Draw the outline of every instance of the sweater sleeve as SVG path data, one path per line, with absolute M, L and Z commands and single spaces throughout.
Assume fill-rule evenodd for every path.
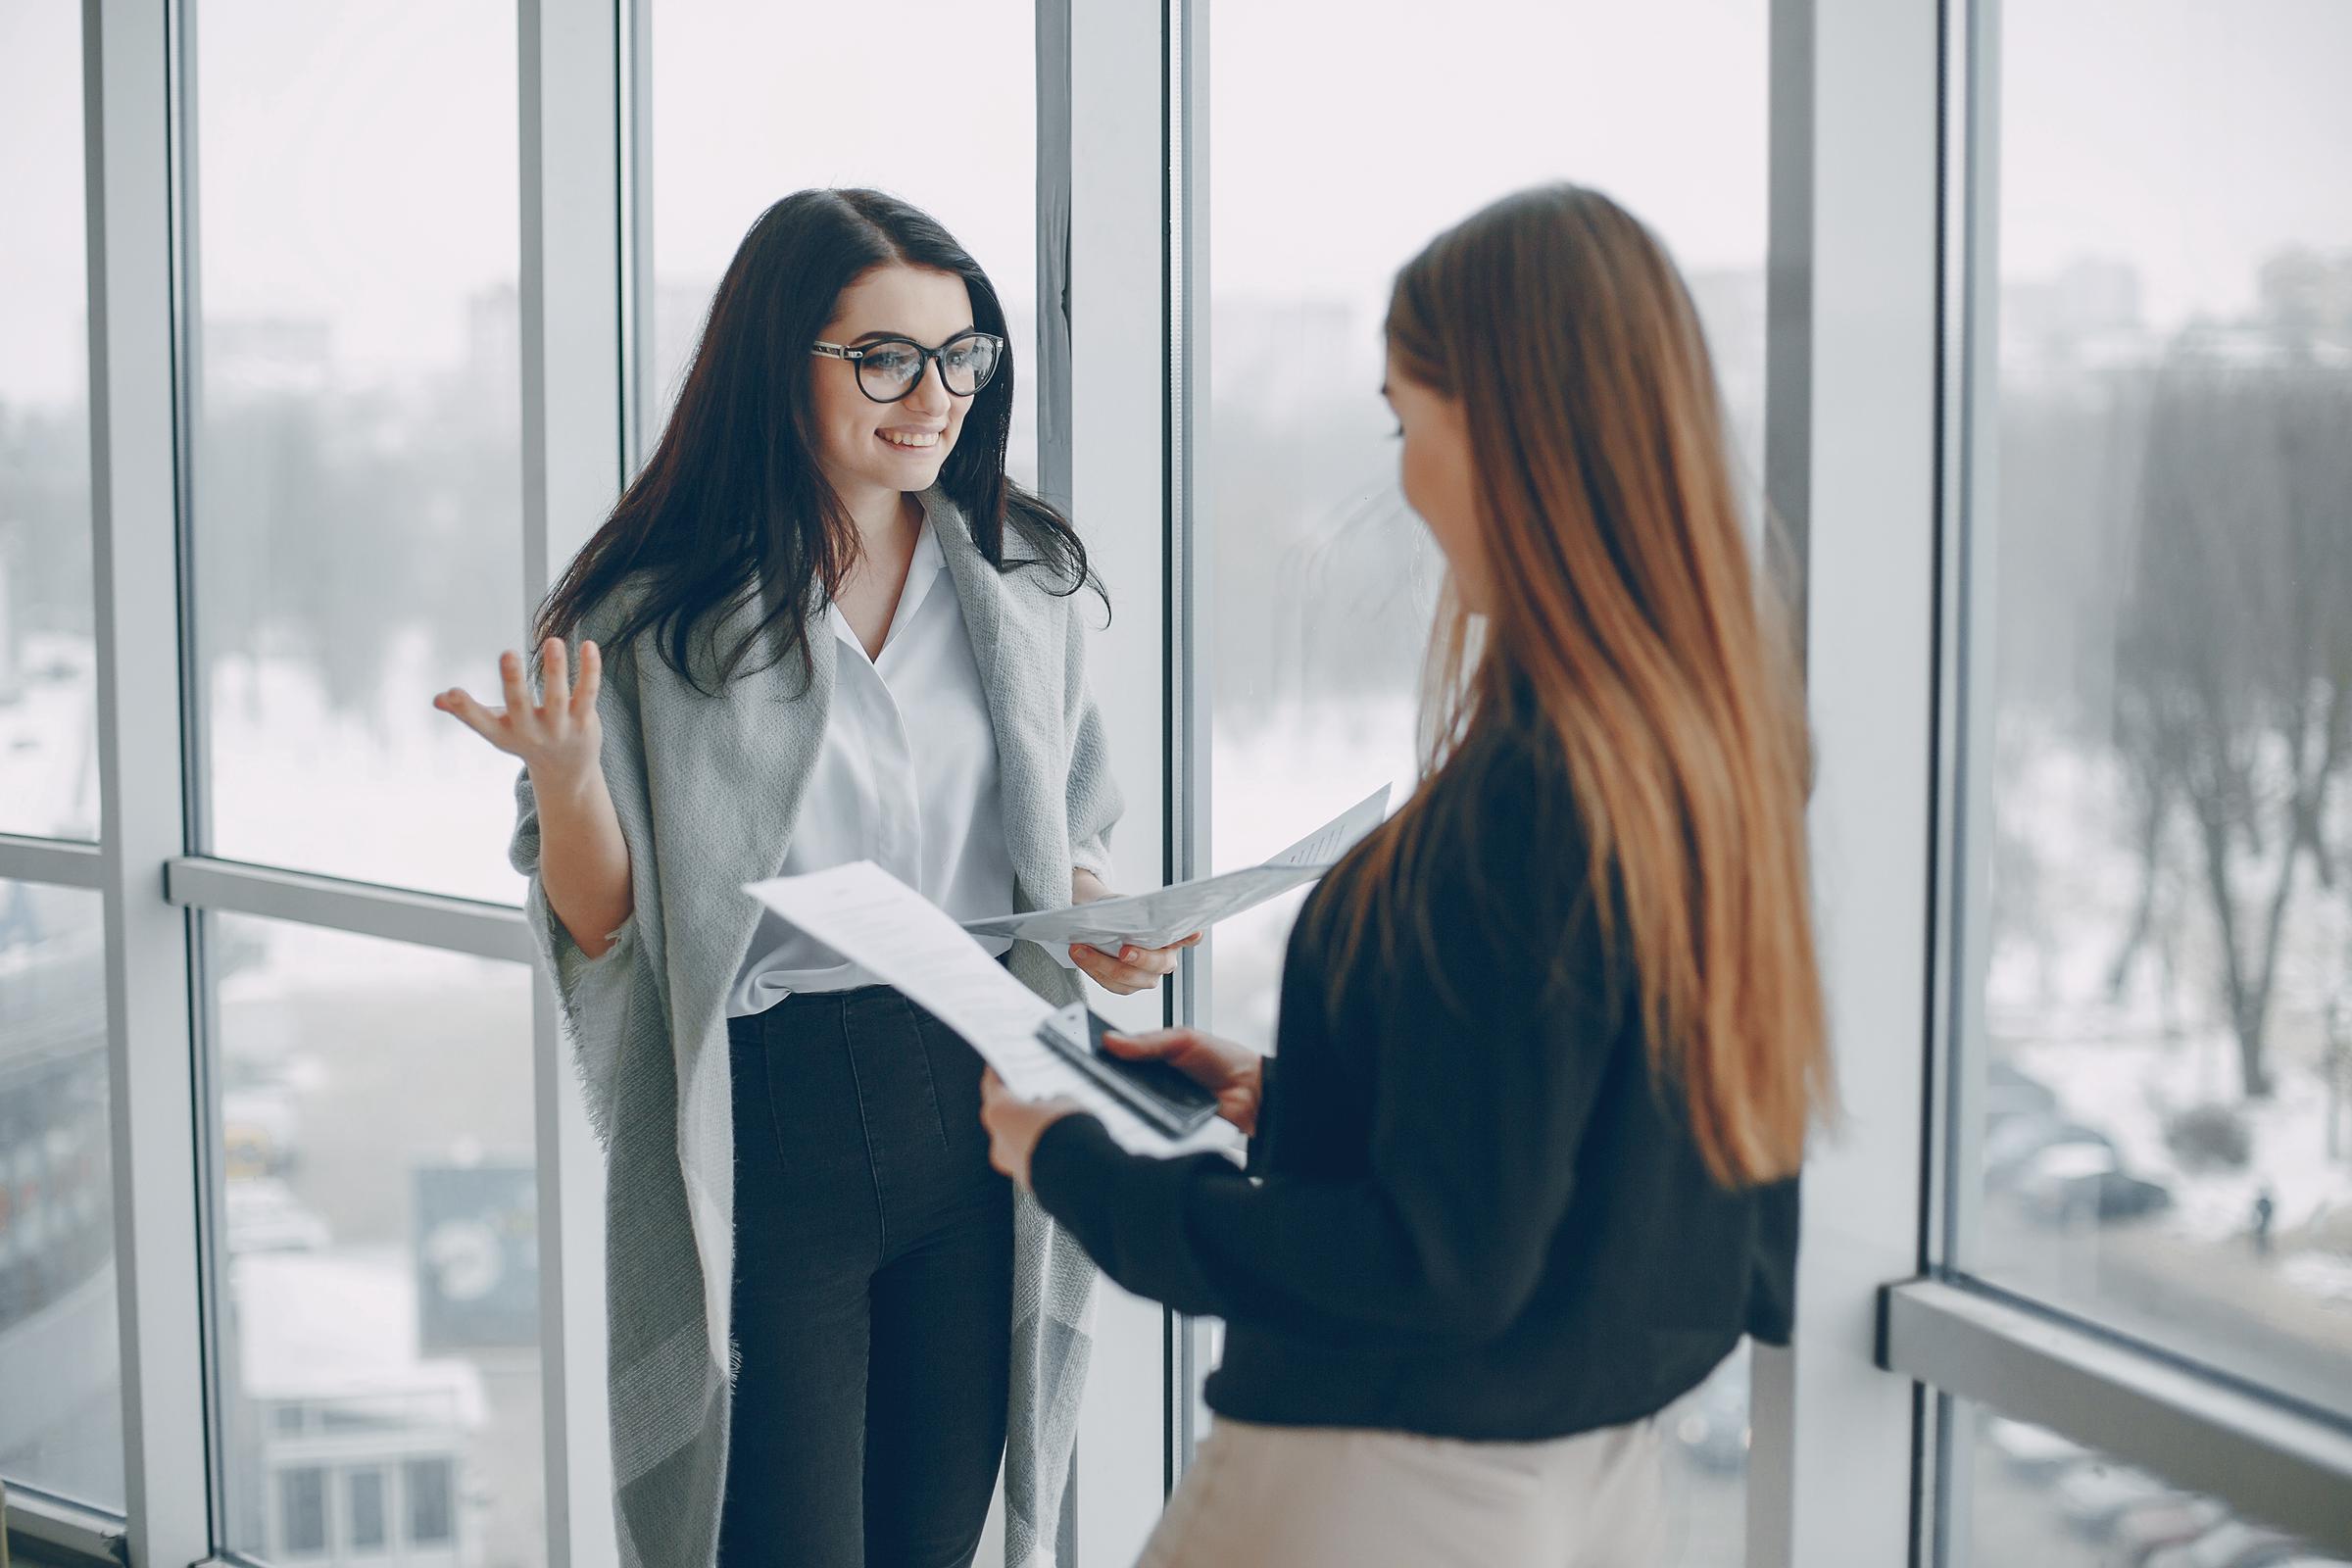
M 1090 869 L 1107 885 L 1114 879 L 1109 844 L 1110 832 L 1123 813 L 1123 801 L 1111 771 L 1105 726 L 1086 674 L 1086 629 L 1073 601 L 1067 613 L 1068 639 L 1065 655 L 1065 730 L 1070 746 L 1066 783 L 1065 808 L 1073 867 Z
M 603 736 L 601 766 L 630 854 L 633 910 L 607 937 L 610 947 L 592 958 L 578 945 L 546 897 L 540 864 L 542 833 L 535 794 L 527 769 L 518 770 L 515 783 L 515 822 L 509 848 L 510 864 L 526 878 L 522 911 L 541 964 L 552 980 L 564 1030 L 572 1043 L 590 1116 L 601 1139 L 608 1140 L 621 1042 L 628 1037 L 631 1008 L 647 1003 L 637 982 L 643 955 L 638 938 L 641 917 L 654 897 L 650 818 L 642 762 L 643 750 L 633 654 L 606 646 L 605 633 L 620 621 L 620 605 L 600 605 L 586 615 L 571 640 L 575 658 L 579 641 L 596 640 L 604 656 L 604 678 L 597 705 Z
M 1119 1285 L 1184 1311 L 1336 1341 L 1485 1341 L 1513 1323 L 1535 1291 L 1569 1197 L 1589 1117 L 1625 1034 L 1604 995 L 1597 939 L 1586 923 L 1559 983 L 1547 985 L 1534 966 L 1514 971 L 1492 962 L 1521 944 L 1486 945 L 1495 926 L 1460 903 L 1471 891 L 1458 885 L 1430 911 L 1454 984 L 1406 983 L 1383 988 L 1382 1006 L 1349 1009 L 1372 1029 L 1376 1076 L 1367 1172 L 1344 1182 L 1278 1173 L 1255 1181 L 1217 1155 L 1163 1161 L 1125 1154 L 1092 1117 L 1068 1117 L 1048 1129 L 1031 1160 L 1032 1184 L 1041 1200 Z

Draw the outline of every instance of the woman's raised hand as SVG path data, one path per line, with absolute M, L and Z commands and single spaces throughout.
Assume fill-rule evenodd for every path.
M 572 682 L 568 650 L 562 638 L 549 638 L 543 646 L 543 692 L 540 702 L 531 700 L 520 654 L 510 650 L 501 654 L 500 668 L 505 694 L 504 709 L 486 709 L 462 689 L 454 688 L 433 698 L 433 706 L 459 719 L 500 750 L 520 760 L 536 781 L 577 779 L 600 768 L 601 733 L 597 700 L 601 684 L 601 655 L 594 641 L 581 642 L 576 686 Z
M 1131 1034 L 1105 1033 L 1102 1044 L 1111 1054 L 1133 1060 L 1156 1059 L 1167 1062 L 1216 1096 L 1220 1116 L 1246 1134 L 1253 1134 L 1262 1089 L 1262 1056 L 1248 1048 L 1195 1029 L 1178 1027 Z

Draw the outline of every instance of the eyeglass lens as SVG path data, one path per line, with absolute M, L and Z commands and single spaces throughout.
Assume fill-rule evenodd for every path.
M 862 387 L 870 394 L 889 401 L 907 394 L 924 370 L 925 355 L 912 344 L 886 342 L 868 347 L 857 365 Z M 946 388 L 956 396 L 973 396 L 992 378 L 1000 356 L 995 339 L 976 333 L 957 338 L 943 346 L 937 355 Z

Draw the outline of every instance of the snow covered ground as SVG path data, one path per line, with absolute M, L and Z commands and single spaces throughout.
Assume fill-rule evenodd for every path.
M 2170 873 L 2159 882 L 2155 937 L 2120 991 L 2110 995 L 2110 973 L 2130 928 L 2141 883 L 2121 782 L 2112 764 L 2044 743 L 2011 763 L 1999 791 L 2001 860 L 1983 1007 L 1988 1052 L 2052 1089 L 2066 1116 L 2107 1133 L 2128 1172 L 2165 1185 L 2174 1204 L 2147 1223 L 2187 1244 L 2244 1250 L 2260 1196 L 2271 1197 L 2274 1270 L 2282 1282 L 2346 1309 L 2346 1347 L 2352 1349 L 2352 1060 L 2330 1088 L 2329 1006 L 2341 1008 L 2338 1035 L 2352 1034 L 2352 902 L 2303 876 L 2289 908 L 2267 1048 L 2276 1090 L 2266 1100 L 2243 1099 L 2236 1043 L 2222 1005 L 2218 938 L 2199 886 Z M 2172 1117 L 2198 1107 L 2224 1107 L 2242 1118 L 2250 1155 L 2240 1168 L 2185 1160 L 2164 1132 Z M 2259 883 L 2249 877 L 2239 896 L 2251 904 Z

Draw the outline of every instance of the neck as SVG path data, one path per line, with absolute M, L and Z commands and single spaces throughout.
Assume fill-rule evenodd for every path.
M 862 553 L 869 558 L 887 558 L 918 529 L 923 514 L 919 499 L 912 494 L 879 487 L 862 487 L 855 491 L 840 490 L 841 499 L 858 531 Z

